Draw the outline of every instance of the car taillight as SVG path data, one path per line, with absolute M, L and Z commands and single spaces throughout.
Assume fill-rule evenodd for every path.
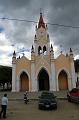
M 70 96 L 70 93 L 68 91 L 67 95 Z

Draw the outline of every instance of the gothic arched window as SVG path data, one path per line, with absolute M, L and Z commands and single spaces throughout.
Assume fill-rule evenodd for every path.
M 38 48 L 38 55 L 42 54 L 42 49 L 40 45 Z
M 43 49 L 43 54 L 46 55 L 46 46 L 44 46 Z

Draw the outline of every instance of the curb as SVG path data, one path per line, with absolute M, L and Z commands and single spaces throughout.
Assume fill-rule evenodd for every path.
M 17 101 L 15 100 L 20 101 L 24 101 L 24 99 L 20 98 L 22 99 L 18 98 L 10 98 L 7 100 L 12 101 Z M 35 98 L 27 99 L 30 101 L 38 101 L 39 99 L 40 98 L 33 99 Z M 56 99 L 63 100 L 67 100 L 67 98 L 65 98 L 61 97 L 60 99 L 60 97 Z

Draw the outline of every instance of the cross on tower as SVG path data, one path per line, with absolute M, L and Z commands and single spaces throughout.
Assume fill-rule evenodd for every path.
M 61 49 L 60 53 L 62 54 L 62 45 L 60 45 L 60 49 Z

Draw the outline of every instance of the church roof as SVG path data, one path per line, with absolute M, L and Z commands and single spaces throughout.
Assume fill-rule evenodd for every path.
M 38 25 L 38 29 L 39 28 L 42 26 L 44 28 L 45 28 L 45 24 L 43 20 L 42 13 L 40 13 L 40 17 Z

